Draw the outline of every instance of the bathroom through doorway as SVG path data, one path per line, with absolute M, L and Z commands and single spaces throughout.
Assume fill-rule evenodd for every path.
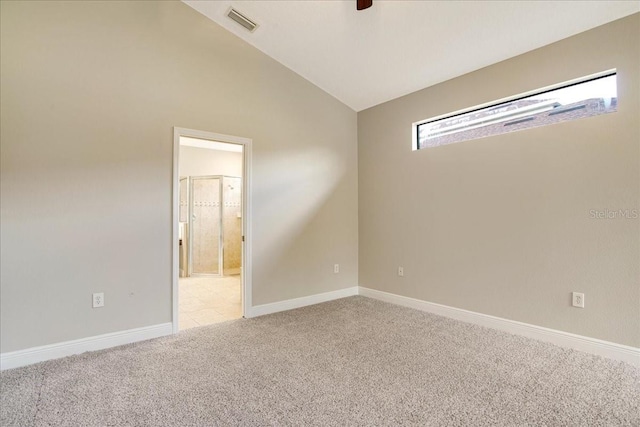
M 174 329 L 181 330 L 237 319 L 243 317 L 244 228 L 245 148 L 243 144 L 183 135 L 178 135 L 177 175 L 178 179 L 177 218 L 178 271 L 177 286 L 177 308 L 174 301 Z

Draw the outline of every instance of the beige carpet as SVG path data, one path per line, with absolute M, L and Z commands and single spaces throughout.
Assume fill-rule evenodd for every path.
M 502 426 L 640 426 L 640 371 L 630 365 L 360 297 L 350 298 L 250 320 L 237 320 L 190 330 L 178 335 L 1 372 L 0 426 L 237 426 L 292 425 L 335 426 L 339 425 Z

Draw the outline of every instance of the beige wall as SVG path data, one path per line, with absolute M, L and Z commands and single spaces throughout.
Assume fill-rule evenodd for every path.
M 258 305 L 357 285 L 357 113 L 180 2 L 1 2 L 1 7 L 1 310 L 0 350 L 4 352 L 171 321 L 171 207 L 173 126 L 253 138 L 253 302 Z M 91 309 L 91 292 L 105 292 L 105 308 Z M 333 263 L 341 263 L 341 274 L 333 274 Z
M 362 286 L 623 344 L 640 347 L 640 228 L 638 219 L 592 220 L 590 210 L 640 209 L 640 122 L 640 13 L 621 20 L 358 113 L 359 209 L 359 281 Z M 616 113 L 430 149 L 411 152 L 411 126 L 412 122 L 612 68 L 618 68 L 619 109 Z M 570 307 L 570 291 L 585 292 L 586 309 Z M 397 277 L 397 266 L 404 266 L 404 277 Z
M 242 177 L 242 153 L 185 146 L 180 146 L 179 171 L 180 176 L 194 176 L 217 175 L 222 175 Z

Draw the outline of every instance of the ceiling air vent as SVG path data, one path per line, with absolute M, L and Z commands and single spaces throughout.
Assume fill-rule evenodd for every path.
M 227 13 L 227 16 L 251 32 L 253 32 L 258 26 L 258 24 L 254 22 L 236 10 L 231 7 Z

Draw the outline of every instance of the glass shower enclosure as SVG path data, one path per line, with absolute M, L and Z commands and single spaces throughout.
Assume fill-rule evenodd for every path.
M 191 176 L 180 178 L 180 221 L 182 230 L 180 268 L 184 276 L 221 276 L 225 274 L 236 274 L 240 273 L 242 228 L 241 207 L 241 178 L 228 176 Z

